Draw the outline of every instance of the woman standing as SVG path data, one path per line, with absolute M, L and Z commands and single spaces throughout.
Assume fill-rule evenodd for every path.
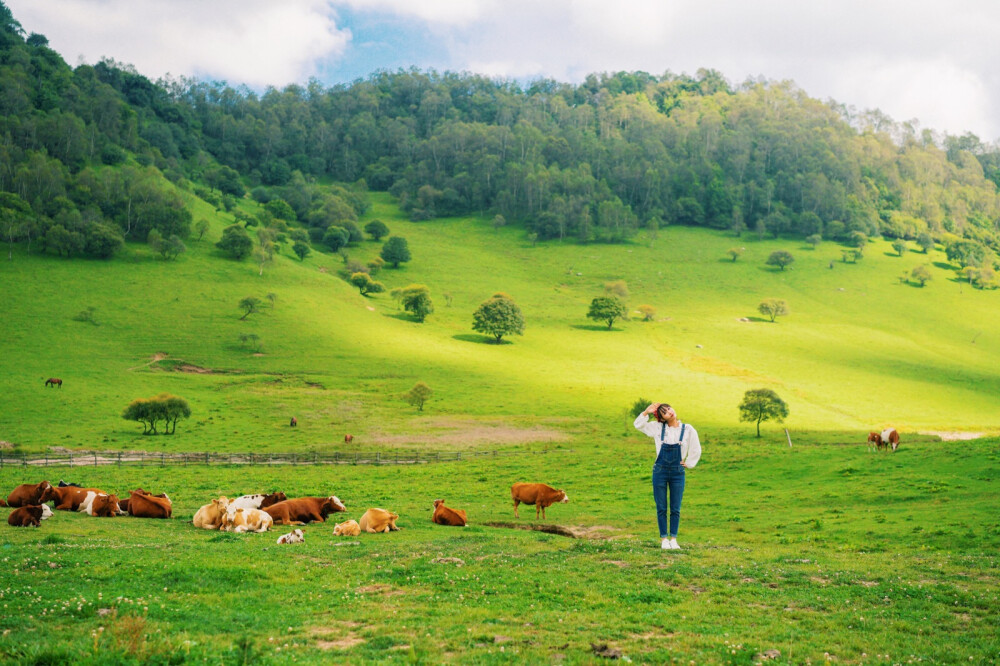
M 681 503 L 685 485 L 685 469 L 694 468 L 701 456 L 700 440 L 694 427 L 679 421 L 673 408 L 668 404 L 652 403 L 634 421 L 634 427 L 654 439 L 657 452 L 652 474 L 653 492 L 662 549 L 680 549 L 676 539 L 679 527 Z M 669 532 L 667 517 L 669 489 Z M 655 417 L 654 421 L 647 420 L 650 415 Z

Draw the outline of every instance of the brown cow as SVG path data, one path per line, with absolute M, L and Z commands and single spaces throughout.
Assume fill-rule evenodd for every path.
M 361 532 L 359 523 L 354 520 L 349 520 L 342 523 L 336 524 L 333 532 L 334 536 L 359 536 Z
M 536 506 L 536 521 L 540 510 L 543 520 L 545 517 L 545 508 L 555 503 L 568 503 L 568 497 L 564 491 L 555 489 L 545 484 L 537 483 L 516 483 L 511 486 L 511 495 L 514 505 L 515 517 L 519 519 L 518 508 L 519 503 Z
M 167 519 L 171 518 L 172 510 L 172 503 L 165 494 L 162 497 L 149 494 L 140 489 L 136 491 L 131 491 L 128 506 L 128 513 L 133 516 L 141 518 L 160 518 Z
M 0 500 L 0 507 L 8 507 L 8 505 L 5 500 L 1 499 Z
M 69 486 L 60 488 L 50 486 L 48 490 L 44 493 L 41 499 L 41 503 L 53 501 L 55 510 L 79 511 L 91 492 L 95 494 L 91 496 L 91 501 L 98 495 L 109 495 L 109 493 L 96 488 L 82 488 Z
M 38 484 L 23 484 L 16 487 L 7 498 L 7 505 L 11 507 L 17 507 L 42 504 L 46 500 L 42 500 L 43 495 L 47 489 L 52 487 L 49 482 L 44 480 Z
M 91 504 L 90 514 L 96 517 L 113 517 L 119 515 L 121 512 L 117 495 L 106 495 L 102 494 L 95 497 Z
M 296 427 L 297 425 L 297 420 L 293 415 L 290 420 L 290 427 Z
M 8 524 L 17 527 L 24 527 L 29 526 L 40 527 L 40 521 L 48 518 L 53 515 L 52 510 L 46 505 L 43 504 L 39 505 L 29 505 L 18 508 L 8 516 Z
M 432 518 L 432 522 L 442 525 L 453 526 L 467 526 L 467 518 L 465 510 L 452 509 L 444 506 L 444 499 L 438 499 L 434 501 L 434 510 Z
M 346 434 L 344 438 L 345 443 L 349 444 L 353 442 L 354 436 L 351 434 Z
M 346 511 L 346 506 L 335 496 L 327 497 L 308 497 L 286 500 L 269 506 L 263 509 L 273 518 L 275 525 L 297 525 L 315 521 L 324 522 L 330 513 Z

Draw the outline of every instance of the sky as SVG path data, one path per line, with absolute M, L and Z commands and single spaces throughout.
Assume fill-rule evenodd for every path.
M 811 97 L 839 102 L 860 111 L 877 108 L 897 121 L 916 121 L 915 126 L 959 135 L 970 131 L 987 143 L 1000 142 L 1000 0 L 551 0 L 35 0 L 4 0 L 26 32 L 42 33 L 69 64 L 95 63 L 104 57 L 131 64 L 152 80 L 168 74 L 247 85 L 256 90 L 316 79 L 327 85 L 349 82 L 381 69 L 415 68 L 474 73 L 526 82 L 542 77 L 577 84 L 589 73 L 639 70 L 659 75 L 665 72 L 695 74 L 699 68 L 716 69 L 737 86 L 749 77 L 793 81 Z

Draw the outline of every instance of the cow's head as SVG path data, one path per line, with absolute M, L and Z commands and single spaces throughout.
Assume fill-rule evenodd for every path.
M 58 501 L 59 497 L 54 487 L 46 481 L 44 481 L 45 486 L 38 500 L 39 505 L 51 501 Z
M 438 499 L 434 500 L 433 505 L 435 509 L 440 505 L 444 504 L 444 500 L 442 499 Z
M 867 442 L 879 442 L 881 438 L 880 434 L 876 432 L 870 432 Z
M 557 497 L 556 502 L 561 503 L 568 503 L 568 497 L 564 490 L 557 490 Z
M 342 512 L 346 512 L 346 507 L 337 496 L 329 496 L 324 502 L 321 507 L 321 515 L 325 518 L 329 513 Z
M 102 494 L 95 497 L 92 504 L 92 512 L 94 516 L 103 517 L 113 517 L 119 513 L 119 498 L 115 495 L 106 495 Z
M 40 518 L 43 520 L 48 518 L 54 515 L 52 510 L 46 503 L 41 505 L 42 510 Z
M 259 507 L 262 509 L 280 502 L 287 500 L 285 493 L 278 491 L 264 496 Z

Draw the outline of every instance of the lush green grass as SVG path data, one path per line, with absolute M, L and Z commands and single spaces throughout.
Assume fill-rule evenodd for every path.
M 375 204 L 365 220 L 378 216 L 409 241 L 414 261 L 379 275 L 389 288 L 415 282 L 428 284 L 438 310 L 420 325 L 399 311 L 388 294 L 366 298 L 337 276 L 341 258 L 319 253 L 300 263 L 288 250 L 259 275 L 256 265 L 226 260 L 212 245 L 226 221 L 195 200 L 195 217 L 211 217 L 214 229 L 176 262 L 160 261 L 138 245 L 110 263 L 15 254 L 14 260 L 0 262 L 5 309 L 0 357 L 6 398 L 0 403 L 0 438 L 32 450 L 54 445 L 88 448 L 325 450 L 352 431 L 359 445 L 381 446 L 400 433 L 426 433 L 421 445 L 434 444 L 432 433 L 446 433 L 438 447 L 447 448 L 470 421 L 518 429 L 554 416 L 550 427 L 566 430 L 608 423 L 639 395 L 670 400 L 693 423 L 720 428 L 737 424 L 737 406 L 746 388 L 772 387 L 790 404 L 792 430 L 881 428 L 996 431 L 996 396 L 1000 390 L 1000 293 L 977 291 L 955 279 L 941 252 L 896 257 L 886 242 L 874 242 L 857 265 L 840 262 L 840 247 L 828 242 L 810 250 L 799 241 L 740 239 L 703 229 L 670 228 L 621 246 L 589 246 L 552 242 L 532 247 L 517 228 L 492 229 L 485 220 L 451 219 L 414 223 L 404 220 L 385 195 L 373 195 Z M 165 391 L 187 397 L 195 413 L 171 438 L 142 438 L 141 428 L 118 418 L 131 399 Z M 483 300 L 499 289 L 512 295 L 525 311 L 527 331 L 509 344 L 493 345 L 471 330 L 471 312 Z M 628 281 L 631 307 L 649 303 L 658 309 L 658 322 L 618 322 L 612 331 L 585 318 L 588 301 L 616 278 Z M 756 304 L 765 297 L 785 298 L 793 312 L 772 325 L 756 315 Z M 398 397 L 420 380 L 435 391 L 425 413 L 418 414 Z M 896 280 L 902 270 L 933 261 L 934 280 L 922 289 Z M 239 299 L 275 293 L 274 307 L 240 322 Z M 774 249 L 790 249 L 798 260 L 784 272 L 763 264 Z M 178 360 L 224 373 L 198 374 L 169 371 Z M 258 356 L 238 341 L 243 332 L 259 335 L 264 353 Z M 367 240 L 350 253 L 363 261 L 377 255 L 379 244 Z M 95 307 L 99 326 L 72 320 L 87 306 Z M 532 438 L 512 433 L 472 444 L 516 442 Z M 729 262 L 725 251 L 736 244 L 747 248 L 738 262 Z M 44 389 L 48 376 L 63 377 L 63 389 Z M 291 414 L 299 417 L 298 431 L 285 427 Z M 149 362 L 159 352 L 170 356 L 160 363 Z
M 773 649 L 782 653 L 777 663 L 823 662 L 827 653 L 839 663 L 990 663 L 1000 658 L 996 502 L 1000 463 L 996 439 L 970 443 L 908 442 L 895 454 L 870 454 L 862 444 L 839 446 L 844 434 L 800 438 L 794 446 L 728 435 L 708 437 L 704 461 L 688 475 L 679 553 L 659 550 L 649 489 L 651 446 L 634 433 L 575 451 L 422 466 L 11 469 L 0 470 L 0 487 L 58 476 L 118 492 L 137 486 L 172 495 L 177 515 L 170 521 L 95 518 L 59 512 L 38 530 L 5 528 L 0 553 L 0 660 L 28 663 L 180 660 L 186 656 L 220 663 L 349 661 L 488 662 L 593 662 L 590 643 L 608 643 L 636 662 L 753 663 L 754 654 Z M 400 512 L 400 533 L 333 538 L 331 524 L 308 525 L 305 545 L 275 546 L 281 527 L 266 535 L 234 535 L 197 530 L 187 522 L 198 506 L 214 496 L 277 488 L 291 495 L 338 494 L 354 519 L 372 505 Z M 548 509 L 551 524 L 609 528 L 598 533 L 611 539 L 586 540 L 486 526 L 487 521 L 513 521 L 508 485 L 526 479 L 551 481 L 566 489 L 571 502 Z M 430 524 L 431 501 L 438 496 L 470 513 L 469 528 L 446 528 Z M 531 507 L 522 507 L 524 525 L 533 522 Z M 460 557 L 464 566 L 433 560 Z

